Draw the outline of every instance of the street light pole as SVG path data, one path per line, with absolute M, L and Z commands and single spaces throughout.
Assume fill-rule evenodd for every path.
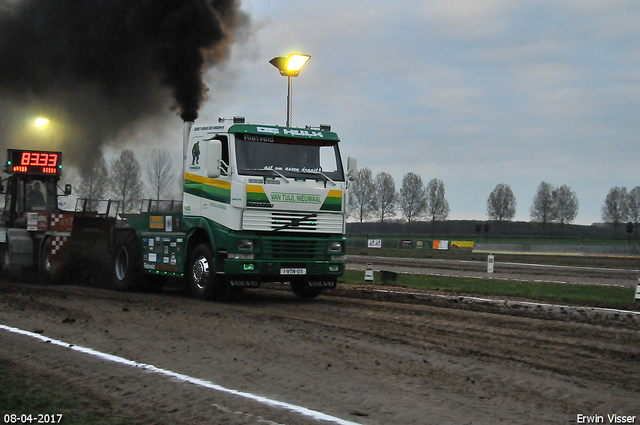
M 291 100 L 291 77 L 297 77 L 304 66 L 310 58 L 310 55 L 292 53 L 287 57 L 276 57 L 269 61 L 274 66 L 279 70 L 281 75 L 288 77 L 287 98 L 287 116 L 286 125 L 288 128 L 291 124 L 291 115 L 292 111 Z
M 287 102 L 287 113 L 286 126 L 290 128 L 290 121 L 292 109 L 291 100 L 291 76 L 288 76 L 288 81 Z

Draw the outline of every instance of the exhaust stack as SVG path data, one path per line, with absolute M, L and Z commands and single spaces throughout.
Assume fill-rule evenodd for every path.
M 191 129 L 195 121 L 184 121 L 183 128 L 183 162 L 182 177 L 183 183 L 182 187 L 183 193 L 183 201 L 184 199 L 184 190 L 185 176 L 186 170 L 185 166 L 187 158 L 187 153 L 189 137 Z

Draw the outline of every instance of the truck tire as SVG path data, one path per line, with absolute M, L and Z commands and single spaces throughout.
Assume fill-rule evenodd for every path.
M 323 292 L 324 288 L 320 287 L 309 287 L 305 279 L 297 279 L 290 282 L 292 290 L 296 296 L 302 299 L 313 299 L 319 296 Z
M 210 247 L 206 244 L 198 244 L 195 248 L 189 262 L 189 266 L 187 271 L 188 275 L 188 280 L 190 289 L 194 297 L 202 300 L 213 299 L 221 299 L 223 295 L 224 286 L 222 281 L 216 278 L 213 253 Z
M 113 263 L 113 272 L 114 270 L 113 282 L 115 289 L 122 291 L 128 291 L 141 288 L 144 284 L 144 277 L 141 268 L 141 259 L 139 243 L 135 232 L 125 232 L 118 235 L 114 244 Z

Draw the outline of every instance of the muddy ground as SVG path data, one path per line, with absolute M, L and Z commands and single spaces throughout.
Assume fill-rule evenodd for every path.
M 249 290 L 224 303 L 196 301 L 176 288 L 158 294 L 121 292 L 78 285 L 50 286 L 4 282 L 0 283 L 0 323 L 79 347 L 85 347 L 243 392 L 238 395 L 98 357 L 0 328 L 0 359 L 30 371 L 45 380 L 79 391 L 141 423 L 176 424 L 306 424 L 329 423 L 392 424 L 545 424 L 579 423 L 581 415 L 601 415 L 608 424 L 608 415 L 632 416 L 640 424 L 640 320 L 637 315 L 569 307 L 557 308 L 501 302 L 473 302 L 457 297 L 440 297 L 435 294 L 398 293 L 399 289 L 364 286 L 335 290 L 310 302 L 296 299 L 286 285 L 271 285 L 271 289 Z M 304 407 L 331 417 L 293 412 L 288 406 Z M 254 396 L 290 404 L 280 408 Z

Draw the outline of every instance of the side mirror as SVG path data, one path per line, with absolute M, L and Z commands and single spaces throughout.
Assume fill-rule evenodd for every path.
M 357 159 L 354 157 L 348 157 L 347 162 L 347 176 L 348 180 L 353 181 L 355 181 L 357 177 L 358 170 L 357 169 Z
M 211 140 L 207 142 L 207 164 L 206 162 L 207 170 L 207 176 L 210 178 L 216 178 L 220 176 L 221 172 L 220 167 L 220 163 L 222 159 L 222 144 L 220 140 Z
M 64 191 L 64 195 L 68 196 L 72 194 L 72 185 L 70 184 L 65 184 Z

